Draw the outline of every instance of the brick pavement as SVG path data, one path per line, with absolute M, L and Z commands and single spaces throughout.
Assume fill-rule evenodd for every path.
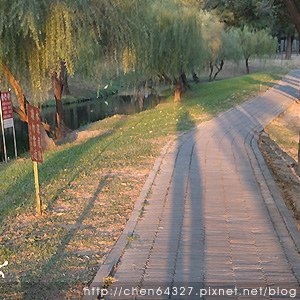
M 215 286 L 252 286 L 280 285 L 284 287 L 298 287 L 300 278 L 300 256 L 287 230 L 279 211 L 274 206 L 260 167 L 260 162 L 253 147 L 257 147 L 255 138 L 258 132 L 289 105 L 294 101 L 299 92 L 300 72 L 294 71 L 284 78 L 281 82 L 261 96 L 244 103 L 199 126 L 173 143 L 166 154 L 148 197 L 144 213 L 136 225 L 134 236 L 128 244 L 113 276 L 119 281 L 111 287 L 124 285 L 142 288 L 163 286 L 168 287 L 197 285 L 197 288 Z M 195 289 L 189 297 L 163 295 L 147 297 L 138 296 L 137 299 L 199 299 Z M 258 296 L 250 298 L 237 296 L 236 299 L 274 299 L 270 297 L 262 297 Z M 123 295 L 117 299 L 136 299 L 132 296 L 127 297 Z M 212 295 L 204 298 L 215 299 Z M 216 299 L 227 299 L 220 297 Z

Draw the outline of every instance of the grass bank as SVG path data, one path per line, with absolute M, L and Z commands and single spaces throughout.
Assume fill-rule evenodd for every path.
M 29 299 L 57 298 L 61 295 L 73 295 L 91 281 L 106 254 L 113 246 L 125 225 L 141 188 L 154 161 L 166 141 L 175 136 L 178 132 L 190 129 L 196 124 L 209 119 L 221 112 L 269 88 L 280 77 L 266 73 L 257 73 L 251 75 L 192 86 L 192 90 L 185 95 L 181 104 L 173 104 L 171 96 L 165 103 L 161 103 L 154 109 L 130 116 L 117 116 L 92 124 L 84 130 L 91 132 L 98 132 L 97 136 L 60 146 L 54 151 L 46 153 L 44 164 L 40 166 L 41 191 L 46 213 L 43 217 L 36 217 L 34 211 L 34 190 L 32 164 L 27 157 L 0 166 L 0 262 L 7 260 L 10 264 L 5 270 L 6 276 L 5 281 L 0 281 L 0 296 Z
M 299 231 L 300 229 L 300 200 L 299 196 L 300 192 L 300 184 L 297 165 L 298 161 L 298 147 L 300 127 L 300 103 L 293 103 L 286 111 L 268 125 L 265 130 L 268 135 L 263 134 L 260 138 L 260 148 L 267 162 L 281 193 L 282 196 L 287 206 L 292 212 L 296 221 Z
M 266 127 L 266 131 L 270 136 L 270 138 L 276 142 L 279 146 L 281 148 L 297 162 L 298 158 L 298 148 L 300 125 L 299 117 L 300 115 L 300 104 L 295 102 L 291 107 L 272 122 Z

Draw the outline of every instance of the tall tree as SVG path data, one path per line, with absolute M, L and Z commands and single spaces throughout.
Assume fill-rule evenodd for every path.
M 230 28 L 232 29 L 222 30 L 220 36 L 220 47 L 218 48 L 213 60 L 210 61 L 210 67 L 211 69 L 209 78 L 214 81 L 218 75 L 222 70 L 227 60 L 238 64 L 243 57 L 242 51 L 242 47 L 240 45 L 240 41 L 239 30 L 235 28 Z
M 293 22 L 294 22 L 295 25 L 298 32 L 299 37 L 300 35 L 300 4 L 298 0 L 283 0 L 283 2 L 286 6 L 286 7 L 289 12 Z
M 123 66 L 124 70 L 131 71 L 146 78 L 164 78 L 172 81 L 174 85 L 174 89 L 175 101 L 180 101 L 182 93 L 186 87 L 187 82 L 185 74 L 190 73 L 203 65 L 207 55 L 204 44 L 202 34 L 202 13 L 195 9 L 193 2 L 174 0 L 167 0 L 163 2 L 155 0 L 148 2 L 147 16 L 145 16 L 143 30 L 139 31 L 136 36 L 126 49 L 124 62 L 126 62 Z
M 262 58 L 274 55 L 276 53 L 277 45 L 277 39 L 273 38 L 266 30 L 254 30 L 247 26 L 242 27 L 244 28 L 239 29 L 240 42 L 240 46 L 244 57 L 246 68 L 247 74 L 251 73 L 250 72 L 249 62 L 250 58 L 257 58 L 262 59 Z
M 266 5 L 265 0 L 238 0 L 240 1 L 232 0 L 204 0 L 203 3 L 204 8 L 210 10 L 214 10 L 220 17 L 221 21 L 225 23 L 229 26 L 240 27 L 247 25 L 256 28 L 261 29 L 269 26 L 272 21 L 272 11 L 270 6 Z
M 33 0 L 24 1 L 12 0 L 2 0 L 0 4 L 0 68 L 15 91 L 18 101 L 18 106 L 15 110 L 23 121 L 27 121 L 25 106 L 25 92 L 37 105 L 38 99 L 44 99 L 52 85 L 56 102 L 58 135 L 63 135 L 63 109 L 61 98 L 64 86 L 64 73 L 73 74 L 80 54 L 87 50 L 89 44 L 82 41 L 92 40 L 96 43 L 103 44 L 107 50 L 113 43 L 118 44 L 122 41 L 127 29 L 121 9 L 129 0 L 124 1 L 116 0 L 103 0 L 100 6 L 97 0 L 71 0 L 64 0 L 60 1 L 44 0 L 37 1 Z

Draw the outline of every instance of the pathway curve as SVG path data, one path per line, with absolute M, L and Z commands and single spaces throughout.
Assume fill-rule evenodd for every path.
M 264 94 L 224 113 L 178 139 L 169 149 L 165 155 L 154 183 L 142 216 L 135 227 L 134 235 L 124 253 L 114 275 L 118 282 L 110 287 L 138 287 L 143 295 L 146 291 L 142 289 L 161 287 L 164 294 L 141 296 L 126 296 L 119 290 L 121 297 L 110 295 L 106 299 L 200 299 L 200 288 L 206 288 L 201 294 L 207 293 L 206 298 L 213 299 L 216 293 L 215 287 L 232 288 L 273 286 L 287 289 L 288 295 L 293 296 L 293 289 L 299 287 L 300 273 L 300 256 L 281 215 L 277 208 L 264 176 L 262 162 L 256 143 L 257 134 L 275 117 L 294 101 L 299 92 L 300 71 L 293 71 L 273 88 Z M 255 290 L 251 299 L 273 299 L 274 290 Z M 239 293 L 232 295 L 237 299 L 247 299 L 239 289 Z M 276 293 L 276 299 L 282 299 L 281 295 Z M 226 299 L 225 295 L 216 299 Z

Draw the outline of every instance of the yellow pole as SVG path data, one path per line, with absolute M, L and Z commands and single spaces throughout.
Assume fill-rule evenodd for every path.
M 39 183 L 38 168 L 38 164 L 37 162 L 33 162 L 34 168 L 34 177 L 35 181 L 36 197 L 36 209 L 38 214 L 42 215 L 42 203 L 40 197 Z

